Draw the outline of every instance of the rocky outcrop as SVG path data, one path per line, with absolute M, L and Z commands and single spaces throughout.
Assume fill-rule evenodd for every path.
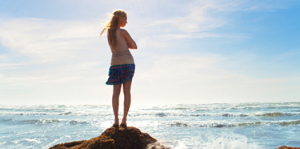
M 153 149 L 159 148 L 160 149 L 169 149 L 169 148 L 162 145 L 158 143 L 156 139 L 150 136 L 149 134 L 141 132 L 138 128 L 132 127 L 127 127 L 125 128 L 121 127 L 117 128 L 113 127 L 111 127 L 107 129 L 99 136 L 88 140 L 76 141 L 59 144 L 56 145 L 52 147 L 49 148 L 52 149 L 144 149 L 148 148 Z M 158 144 L 160 145 L 152 145 L 154 144 Z
M 281 146 L 276 149 L 300 149 L 300 147 L 296 147 L 286 146 Z

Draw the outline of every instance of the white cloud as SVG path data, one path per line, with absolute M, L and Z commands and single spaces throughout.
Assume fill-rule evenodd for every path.
M 189 33 L 185 34 L 168 34 L 157 36 L 160 38 L 158 39 L 167 40 L 179 39 L 184 38 L 205 38 L 220 37 L 227 37 L 229 36 L 219 35 L 221 34 L 207 33 L 199 33 L 191 34 L 193 33 Z
M 160 20 L 156 20 L 152 23 L 145 27 L 148 27 L 157 26 L 161 27 L 161 31 L 168 32 L 183 32 L 188 33 L 206 31 L 214 29 L 223 26 L 226 22 L 226 21 L 220 18 L 214 18 L 208 14 L 207 13 L 203 7 L 195 6 L 191 8 L 190 8 L 189 12 L 190 13 L 183 17 L 176 17 L 168 19 Z
M 133 97 L 148 103 L 191 103 L 229 102 L 238 102 L 251 101 L 255 102 L 266 101 L 264 102 L 280 101 L 284 98 L 288 101 L 295 101 L 299 93 L 297 93 L 299 86 L 291 85 L 291 83 L 300 81 L 300 77 L 288 78 L 257 78 L 254 76 L 242 74 L 233 70 L 230 71 L 225 69 L 230 62 L 225 58 L 220 55 L 202 55 L 194 53 L 196 54 L 148 56 L 148 55 L 144 57 L 139 61 L 133 83 Z
M 300 55 L 300 54 L 299 50 L 296 50 L 289 52 L 277 55 L 276 55 L 274 59 L 277 60 L 284 60 L 285 59 L 294 57 Z
M 188 103 L 221 102 L 266 101 L 294 100 L 299 96 L 299 85 L 292 82 L 299 82 L 300 78 L 257 78 L 253 75 L 246 75 L 233 70 L 226 69 L 228 65 L 236 64 L 255 59 L 257 55 L 241 54 L 245 57 L 229 59 L 221 55 L 202 53 L 182 54 L 170 49 L 175 40 L 171 39 L 194 38 L 239 38 L 239 35 L 226 35 L 214 33 L 213 30 L 222 27 L 231 20 L 222 15 L 234 12 L 276 8 L 276 6 L 265 7 L 265 4 L 248 1 L 222 1 L 218 0 L 212 1 L 204 0 L 202 1 L 194 1 L 180 6 L 182 14 L 160 19 L 137 17 L 140 9 L 130 9 L 132 19 L 128 27 L 132 36 L 137 42 L 139 50 L 132 50 L 137 67 L 132 87 L 132 96 L 135 103 Z M 33 104 L 40 103 L 77 103 L 84 104 L 89 103 L 110 104 L 112 88 L 105 85 L 110 61 L 110 53 L 106 37 L 98 37 L 104 25 L 91 21 L 63 21 L 29 18 L 18 18 L 14 19 L 1 20 L 0 27 L 0 40 L 3 45 L 12 51 L 14 55 L 0 55 L 0 67 L 3 71 L 0 75 L 0 97 L 8 102 L 13 102 L 18 99 L 25 99 Z M 157 50 L 167 49 L 169 53 L 162 52 L 158 53 L 152 51 Z M 150 7 L 146 9 L 152 12 L 147 15 L 155 12 Z M 279 57 L 284 58 L 294 55 L 290 54 Z M 7 69 L 20 69 L 17 71 L 11 71 Z M 18 58 L 25 59 L 19 62 Z M 150 49 L 149 52 L 143 49 Z
M 12 63 L 0 63 L 0 67 L 2 70 L 5 69 L 17 69 L 21 67 L 18 67 L 24 64 Z
M 171 103 L 206 103 L 219 102 L 270 101 L 280 101 L 284 98 L 288 101 L 295 101 L 300 95 L 296 92 L 300 89 L 298 85 L 292 83 L 300 81 L 300 77 L 288 78 L 256 78 L 250 75 L 241 74 L 233 70 L 227 70 L 225 69 L 228 64 L 228 59 L 220 55 L 210 54 L 179 54 L 168 55 L 164 54 L 158 55 L 154 53 L 134 53 L 136 64 L 136 72 L 133 80 L 132 89 L 132 98 L 134 104 L 143 103 L 160 103 L 164 104 Z M 46 100 L 42 103 L 69 103 L 84 104 L 91 103 L 106 104 L 110 104 L 112 91 L 112 87 L 105 85 L 108 75 L 108 70 L 109 66 L 98 62 L 86 62 L 59 66 L 53 66 L 47 69 L 30 71 L 23 74 L 16 74 L 12 75 L 4 74 L 0 75 L 1 91 L 1 99 L 8 98 L 12 99 L 19 98 L 9 94 L 8 90 L 13 90 L 16 92 L 22 88 L 21 90 L 27 90 L 25 95 L 20 90 L 18 94 L 23 95 L 22 98 L 27 99 L 33 103 L 40 102 L 39 99 L 52 99 Z
M 282 1 L 274 1 L 270 2 L 258 1 L 254 0 L 254 1 L 247 0 L 245 1 L 233 0 L 229 1 L 225 0 L 195 0 L 193 1 L 187 1 L 186 4 L 182 5 L 180 11 L 183 13 L 180 15 L 176 15 L 170 18 L 157 19 L 151 22 L 146 26 L 150 32 L 162 33 L 160 36 L 164 39 L 171 39 L 169 40 L 180 38 L 200 38 L 213 37 L 232 38 L 232 35 L 217 33 L 213 33 L 214 30 L 222 27 L 227 24 L 233 23 L 239 20 L 232 20 L 235 19 L 231 16 L 248 11 L 273 11 L 277 9 L 283 9 L 292 4 L 290 3 L 285 3 Z M 245 38 L 245 35 L 233 35 L 237 38 Z
M 210 0 L 203 0 L 199 1 L 191 1 L 181 7 L 184 11 L 183 16 L 176 16 L 176 17 L 159 20 L 156 20 L 152 23 L 147 26 L 151 27 L 154 26 L 158 26 L 162 27 L 162 31 L 167 32 L 179 32 L 187 33 L 200 32 L 212 30 L 221 27 L 228 22 L 228 18 L 224 17 L 224 13 L 235 11 L 241 11 L 241 8 L 245 2 L 237 1 Z
M 9 58 L 5 55 L 0 55 L 0 60 L 3 61 L 7 61 L 8 59 Z
M 99 23 L 95 22 L 73 21 L 60 21 L 40 19 L 30 18 L 21 18 L 17 19 L 2 20 L 0 24 L 0 38 L 2 45 L 13 51 L 25 56 L 36 59 L 39 62 L 52 62 L 72 59 L 83 53 L 90 52 L 96 52 L 98 43 L 105 40 L 99 40 L 100 27 Z

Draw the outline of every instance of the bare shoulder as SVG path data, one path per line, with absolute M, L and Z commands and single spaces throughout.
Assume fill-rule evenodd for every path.
M 128 36 L 130 34 L 126 31 L 128 30 L 122 29 L 120 29 L 120 34 L 123 36 Z
M 125 29 L 120 29 L 120 32 L 127 32 L 127 30 Z

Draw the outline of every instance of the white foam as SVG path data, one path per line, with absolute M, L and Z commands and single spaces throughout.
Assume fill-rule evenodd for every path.
M 23 140 L 29 142 L 41 143 L 42 142 L 36 139 L 37 138 L 31 139 L 26 138 L 26 139 Z
M 182 142 L 178 142 L 178 143 L 177 147 L 176 145 L 174 149 L 187 149 L 187 146 Z
M 0 146 L 6 144 L 6 141 L 2 142 L 1 141 Z
M 112 126 L 114 122 L 112 121 L 103 121 L 105 122 L 101 122 L 99 126 L 100 127 L 108 128 Z M 98 124 L 99 124 L 99 123 L 98 122 Z M 96 125 L 97 125 L 97 124 L 96 123 Z
M 217 149 L 215 148 L 222 149 L 258 149 L 262 148 L 260 147 L 254 142 L 246 137 L 242 135 L 231 132 L 221 132 L 217 134 L 216 133 L 207 135 L 207 139 L 205 142 L 203 139 L 203 144 L 201 144 L 201 146 L 205 145 L 205 148 L 210 149 Z
M 146 148 L 149 149 L 166 149 L 164 148 L 169 146 L 167 146 L 162 144 L 161 142 L 157 141 L 156 142 L 149 144 L 148 144 Z M 169 148 L 171 148 L 170 146 Z
M 21 141 L 20 140 L 16 140 L 14 141 L 10 141 L 16 144 L 17 144 Z
M 259 149 L 263 148 L 251 139 L 249 139 L 245 136 L 232 132 L 234 131 L 228 130 L 210 131 L 204 131 L 200 130 L 201 135 L 200 133 L 198 136 L 194 136 L 189 138 L 185 138 L 181 140 L 175 140 L 171 142 L 162 142 L 162 144 L 172 144 L 168 146 L 166 146 L 171 148 L 172 149 Z M 161 146 L 160 142 L 156 142 L 150 146 L 149 145 L 149 149 L 154 146 L 156 147 L 160 147 Z

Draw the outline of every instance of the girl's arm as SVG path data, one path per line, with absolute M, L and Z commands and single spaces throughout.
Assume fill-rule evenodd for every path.
M 137 49 L 137 46 L 135 42 L 131 37 L 129 33 L 124 29 L 121 29 L 120 32 L 121 36 L 125 38 L 127 42 L 129 48 L 132 49 Z

